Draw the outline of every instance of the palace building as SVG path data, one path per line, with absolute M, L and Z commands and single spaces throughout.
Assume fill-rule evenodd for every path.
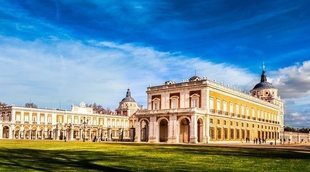
M 178 83 L 171 81 L 167 81 L 163 85 L 147 87 L 147 108 L 143 109 L 139 107 L 128 88 L 126 96 L 120 103 L 115 113 L 111 114 L 102 114 L 94 112 L 92 107 L 87 107 L 82 103 L 78 106 L 72 106 L 71 111 L 21 107 L 13 106 L 5 106 L 1 107 L 0 130 L 0 138 L 20 139 L 91 140 L 95 139 L 106 140 L 125 140 L 139 142 L 160 143 L 158 142 L 175 143 L 201 143 L 224 142 L 243 142 L 252 141 L 255 139 L 270 141 L 278 140 L 283 129 L 284 121 L 283 103 L 278 95 L 278 91 L 272 84 L 267 81 L 265 70 L 263 69 L 260 82 L 247 94 L 228 87 L 213 81 L 195 76 L 186 81 Z
M 207 79 L 194 76 L 187 81 L 179 83 L 168 81 L 163 85 L 147 87 L 147 109 L 138 111 L 131 117 L 135 120 L 136 135 L 135 140 L 139 142 L 147 142 L 156 143 L 160 142 L 177 143 L 195 143 L 228 142 L 253 141 L 255 138 L 269 141 L 279 139 L 279 134 L 283 129 L 283 103 L 278 95 L 278 90 L 269 83 L 264 70 L 262 70 L 261 81 L 251 90 L 250 94 L 243 93 Z
M 103 114 L 94 112 L 93 107 L 87 107 L 85 103 L 82 103 L 78 106 L 73 105 L 71 111 L 62 110 L 48 109 L 32 108 L 13 106 L 4 106 L 0 107 L 1 118 L 0 127 L 0 138 L 15 139 L 32 139 L 69 140 L 91 140 L 95 139 L 108 140 L 129 140 L 129 120 L 128 115 L 135 112 L 131 107 L 135 107 L 137 111 L 139 108 L 136 103 L 130 95 L 130 90 L 127 91 L 127 96 L 121 101 L 118 110 L 122 112 L 119 114 L 111 113 L 113 114 Z

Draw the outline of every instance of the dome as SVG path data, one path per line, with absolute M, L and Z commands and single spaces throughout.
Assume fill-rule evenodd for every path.
M 261 82 L 255 85 L 253 89 L 253 90 L 260 89 L 268 89 L 275 88 L 272 84 L 266 81 L 265 82 Z
M 263 70 L 261 76 L 261 82 L 255 85 L 253 89 L 251 90 L 262 89 L 270 89 L 275 88 L 271 83 L 267 82 L 267 78 L 266 73 L 264 68 L 263 66 Z
M 190 81 L 198 81 L 202 79 L 200 77 L 195 75 L 196 76 L 192 76 L 189 80 Z
M 122 99 L 121 103 L 128 102 L 137 102 L 131 97 L 131 93 L 130 89 L 128 89 L 126 95 L 126 97 Z

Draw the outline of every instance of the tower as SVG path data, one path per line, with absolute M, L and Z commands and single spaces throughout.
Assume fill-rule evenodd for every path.
M 255 85 L 253 89 L 250 91 L 252 96 L 267 101 L 271 103 L 276 104 L 276 100 L 281 98 L 279 97 L 278 96 L 278 89 L 274 87 L 271 83 L 267 81 L 267 78 L 265 66 L 263 64 L 261 78 L 259 83 Z
M 280 123 L 283 129 L 284 121 L 284 116 L 283 118 L 284 110 L 283 103 L 279 95 L 278 94 L 278 89 L 276 88 L 269 82 L 267 80 L 266 70 L 264 65 L 263 63 L 261 78 L 259 83 L 255 85 L 253 89 L 250 92 L 253 97 L 256 97 L 263 100 L 273 104 L 279 107 L 279 111 L 278 115 Z
M 130 117 L 131 116 L 138 110 L 140 109 L 138 105 L 134 99 L 134 98 L 131 97 L 131 93 L 130 89 L 127 89 L 126 96 L 126 97 L 122 99 L 122 100 L 119 104 L 119 106 L 117 110 L 118 114 L 128 116 Z

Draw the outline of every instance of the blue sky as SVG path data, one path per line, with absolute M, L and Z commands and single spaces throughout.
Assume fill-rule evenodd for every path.
M 102 1 L 56 0 L 50 1 L 32 0 L 10 1 L 0 0 L 0 66 L 2 70 L 0 82 L 2 88 L 0 92 L 0 100 L 13 104 L 22 104 L 30 100 L 42 107 L 57 107 L 62 106 L 68 108 L 72 102 L 76 104 L 80 101 L 97 102 L 114 109 L 128 87 L 132 88 L 134 96 L 140 104 L 145 104 L 145 90 L 148 85 L 160 84 L 166 80 L 174 80 L 179 81 L 189 78 L 197 70 L 197 74 L 243 89 L 249 90 L 259 80 L 260 66 L 263 60 L 267 66 L 270 81 L 280 89 L 281 96 L 288 102 L 286 108 L 287 124 L 294 126 L 309 126 L 310 116 L 310 56 L 310 18 L 310 1 L 180 1 Z

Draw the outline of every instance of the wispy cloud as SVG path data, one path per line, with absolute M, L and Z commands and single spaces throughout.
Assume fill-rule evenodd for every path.
M 53 40 L 48 43 L 39 40 L 33 41 L 23 41 L 6 37 L 2 37 L 0 44 L 0 51 L 2 52 L 0 56 L 0 66 L 3 71 L 0 75 L 2 79 L 0 83 L 3 87 L 0 92 L 3 99 L 12 103 L 22 103 L 31 99 L 42 106 L 53 106 L 58 105 L 60 101 L 64 104 L 78 103 L 80 101 L 92 102 L 96 101 L 112 108 L 116 107 L 119 101 L 124 95 L 126 88 L 131 87 L 135 97 L 141 104 L 145 104 L 146 97 L 145 90 L 148 85 L 162 84 L 165 80 L 174 80 L 179 81 L 187 79 L 193 75 L 196 69 L 199 75 L 216 79 L 232 85 L 243 86 L 251 82 L 253 77 L 247 70 L 223 63 L 218 64 L 195 57 L 187 57 L 177 53 L 164 52 L 158 51 L 150 47 L 139 46 L 132 44 L 120 44 L 113 42 L 105 42 L 89 41 L 85 43 L 78 41 L 65 41 Z

